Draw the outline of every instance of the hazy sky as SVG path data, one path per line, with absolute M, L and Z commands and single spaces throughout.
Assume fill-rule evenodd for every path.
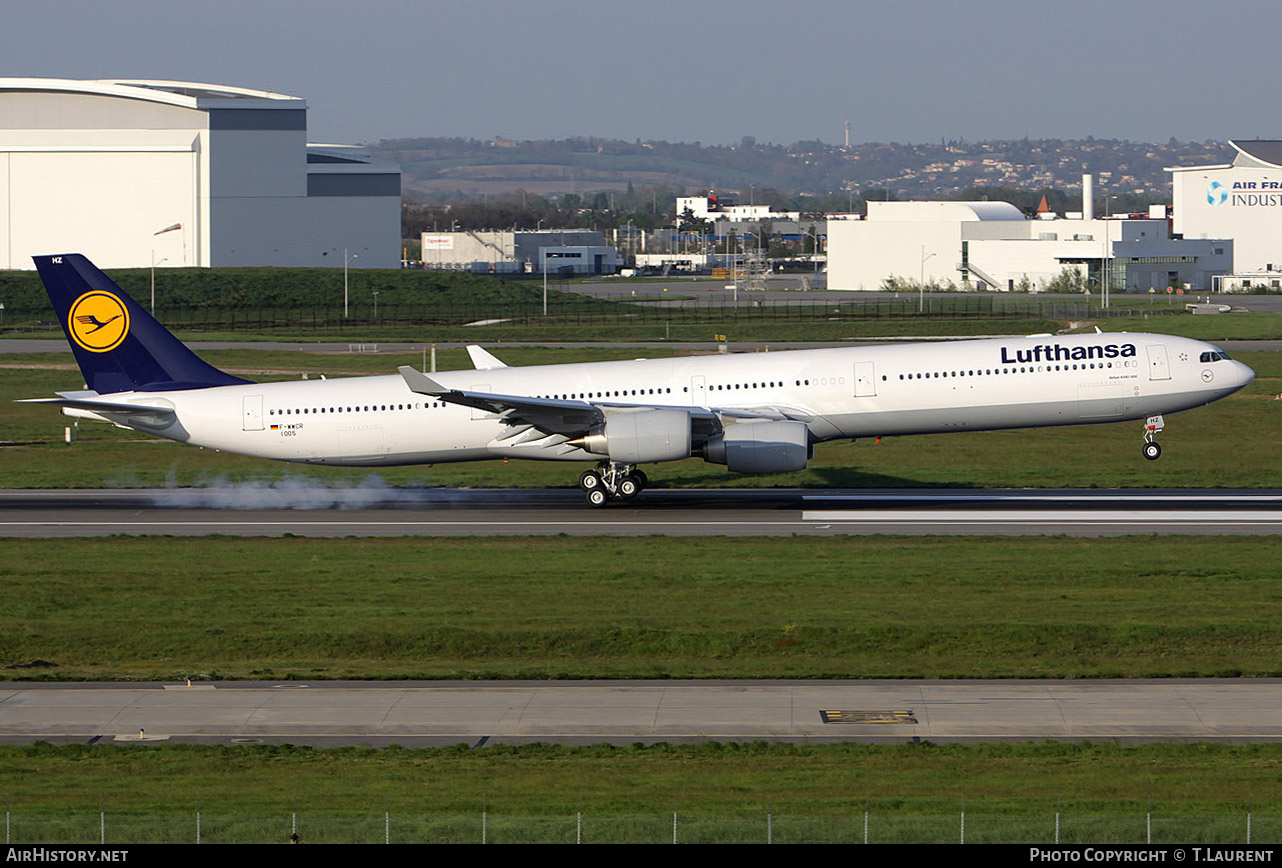
M 1124 138 L 1133 140 L 1279 138 L 1275 37 L 1282 22 L 1282 4 L 1260 0 L 1129 2 L 1125 0 L 971 0 L 964 2 L 832 0 L 646 0 L 626 3 L 577 0 L 395 0 L 280 2 L 269 0 L 30 0 L 5 5 L 0 76 L 179 79 L 275 90 L 307 99 L 311 141 L 368 142 L 403 136 L 553 138 L 578 135 L 732 144 L 749 134 L 761 142 L 842 141 L 844 121 L 852 122 L 851 142 L 1072 137 Z

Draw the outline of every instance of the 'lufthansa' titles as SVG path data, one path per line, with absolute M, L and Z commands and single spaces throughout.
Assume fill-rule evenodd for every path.
M 1005 346 L 1001 347 L 1001 363 L 1004 364 L 1122 358 L 1135 357 L 1137 353 L 1135 344 L 1130 343 L 1124 344 L 1109 344 L 1069 347 L 1058 344 L 1041 344 L 1026 348 L 1009 349 Z

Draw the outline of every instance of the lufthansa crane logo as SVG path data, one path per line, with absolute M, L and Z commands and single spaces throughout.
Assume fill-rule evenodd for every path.
M 116 348 L 128 334 L 130 322 L 127 308 L 119 298 L 110 292 L 95 290 L 82 295 L 72 304 L 68 317 L 68 331 L 72 338 L 82 349 L 97 353 L 106 352 Z

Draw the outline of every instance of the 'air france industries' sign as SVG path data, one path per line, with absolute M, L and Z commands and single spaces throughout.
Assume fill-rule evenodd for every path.
M 1267 207 L 1282 206 L 1282 181 L 1262 180 L 1258 181 L 1235 181 L 1230 184 L 1214 181 L 1209 183 L 1207 189 L 1207 203 L 1214 207 L 1224 206 Z

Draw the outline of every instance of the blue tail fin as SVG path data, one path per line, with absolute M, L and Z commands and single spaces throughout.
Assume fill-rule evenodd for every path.
M 89 388 L 101 394 L 129 391 L 168 391 L 250 383 L 212 367 L 198 357 L 81 254 L 33 257 L 37 268 L 58 319 L 68 339 Z

